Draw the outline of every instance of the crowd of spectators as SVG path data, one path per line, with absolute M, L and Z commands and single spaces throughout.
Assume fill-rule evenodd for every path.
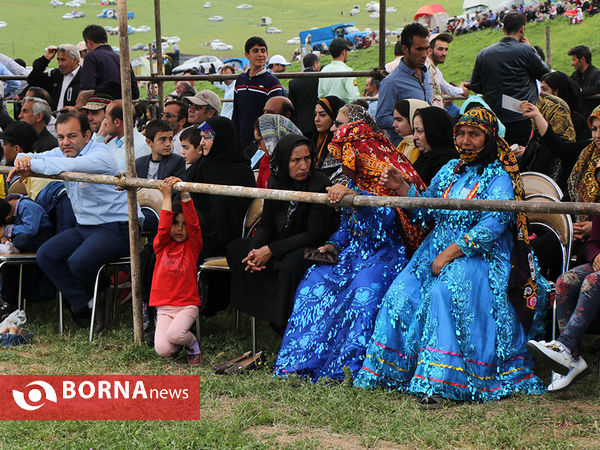
M 596 0 L 584 0 L 566 1 L 560 0 L 556 2 L 549 0 L 540 3 L 536 6 L 513 5 L 511 9 L 505 7 L 500 11 L 487 10 L 487 12 L 483 11 L 479 11 L 459 17 L 455 16 L 448 21 L 446 31 L 454 35 L 460 35 L 485 29 L 497 29 L 502 28 L 505 15 L 511 12 L 518 12 L 524 15 L 527 22 L 543 22 L 549 20 L 553 20 L 560 16 L 567 16 L 572 24 L 578 24 L 582 22 L 586 16 L 592 16 L 598 12 L 600 8 L 600 1 Z
M 557 272 L 550 234 L 530 232 L 525 214 L 382 208 L 332 208 L 327 205 L 192 193 L 172 194 L 178 181 L 322 193 L 335 205 L 351 194 L 472 199 L 523 200 L 526 194 L 520 172 L 537 171 L 549 178 L 573 201 L 596 202 L 600 192 L 595 170 L 600 166 L 600 71 L 593 66 L 591 50 L 583 44 L 570 49 L 574 74 L 551 72 L 524 35 L 528 17 L 539 13 L 527 10 L 476 15 L 469 29 L 502 26 L 504 38 L 479 52 L 469 80 L 447 83 L 440 68 L 451 52 L 452 33 L 432 35 L 420 23 L 406 26 L 394 50 L 395 59 L 368 77 L 363 101 L 354 77 L 295 78 L 285 91 L 277 76 L 288 64 L 279 54 L 269 59 L 267 42 L 258 36 L 249 37 L 244 48 L 250 66 L 233 80 L 217 84 L 226 102 L 211 89 L 196 90 L 193 81 L 179 81 L 159 114 L 147 105 L 135 108 L 122 102 L 119 56 L 110 49 L 104 28 L 91 24 L 82 31 L 86 53 L 70 43 L 49 48 L 35 61 L 26 83 L 7 84 L 4 94 L 22 94 L 17 120 L 0 111 L 4 163 L 14 167 L 0 185 L 0 239 L 21 251 L 36 252 L 38 267 L 25 272 L 39 289 L 24 296 L 48 301 L 60 290 L 77 325 L 102 328 L 101 314 L 90 325 L 94 280 L 99 266 L 129 254 L 127 193 L 106 185 L 35 178 L 35 174 L 51 175 L 66 171 L 113 175 L 126 171 L 125 124 L 128 113 L 139 127 L 133 131 L 136 175 L 160 181 L 160 190 L 141 190 L 136 223 L 149 239 L 141 253 L 145 339 L 162 356 L 171 356 L 186 346 L 190 365 L 202 363 L 201 346 L 190 330 L 198 314 L 214 314 L 230 305 L 268 323 L 284 338 L 274 372 L 281 378 L 296 372 L 315 381 L 321 377 L 343 380 L 349 368 L 358 387 L 390 386 L 420 395 L 423 408 L 438 407 L 445 399 L 488 401 L 520 392 L 537 395 L 547 389 L 534 374 L 530 352 L 554 369 L 549 391 L 567 388 L 588 367 L 577 351 L 581 339 L 599 308 L 600 298 L 576 293 L 583 282 L 594 286 L 600 265 L 597 222 L 588 217 L 575 217 L 574 234 L 576 268 L 565 274 Z M 310 52 L 303 58 L 304 72 L 352 72 L 346 62 L 350 47 L 344 39 L 334 39 L 328 47 L 334 61 L 321 68 L 318 55 Z M 557 287 L 561 336 L 555 341 L 542 341 L 550 282 L 560 277 Z M 14 271 L 2 270 L 2 316 L 16 308 Z M 195 280 L 196 265 L 215 258 L 231 270 Z M 251 233 L 240 235 L 247 211 L 263 210 Z M 445 97 L 466 96 L 475 91 L 460 109 Z M 140 94 L 132 71 L 134 100 Z M 575 318 L 574 311 L 585 311 L 586 321 Z M 59 68 L 45 70 L 55 56 Z M 221 73 L 235 73 L 233 67 L 225 65 Z M 257 362 L 253 354 L 241 366 Z

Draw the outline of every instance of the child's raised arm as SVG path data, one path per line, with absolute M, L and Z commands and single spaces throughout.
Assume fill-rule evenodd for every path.
M 172 186 L 181 180 L 175 177 L 169 177 L 165 179 L 160 181 L 159 182 L 159 188 L 163 195 L 163 201 L 161 209 L 169 211 L 172 211 Z
M 156 253 L 157 253 L 167 246 L 171 238 L 170 237 L 171 229 L 173 221 L 172 202 L 172 187 L 179 179 L 171 180 L 175 177 L 170 177 L 159 182 L 159 188 L 163 194 L 163 202 L 161 207 L 161 211 L 159 219 L 159 224 L 156 236 L 153 243 L 153 247 Z

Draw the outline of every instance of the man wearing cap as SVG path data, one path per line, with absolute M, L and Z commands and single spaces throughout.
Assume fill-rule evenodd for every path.
M 65 106 L 74 106 L 79 92 L 80 76 L 79 53 L 74 45 L 68 44 L 63 44 L 58 47 L 48 47 L 44 55 L 34 61 L 32 70 L 28 76 L 28 83 L 32 86 L 36 86 L 44 88 L 51 96 L 51 107 L 54 112 L 60 110 Z M 56 55 L 58 68 L 44 72 L 50 62 Z
M 4 157 L 7 165 L 12 165 L 18 153 L 25 152 L 31 152 L 34 145 L 38 138 L 38 134 L 34 127 L 23 121 L 14 121 L 7 126 L 0 134 L 0 138 L 2 141 L 2 145 L 4 153 Z
M 84 106 L 80 108 L 80 111 L 87 116 L 93 136 L 92 135 L 92 140 L 96 141 L 103 142 L 106 136 L 99 136 L 98 134 L 106 115 L 106 109 L 113 99 L 109 96 L 105 94 L 94 94 L 89 99 Z
M 192 97 L 184 97 L 183 102 L 188 104 L 188 120 L 190 124 L 198 126 L 211 118 L 219 115 L 221 108 L 221 101 L 219 97 L 215 92 L 208 90 L 202 90 Z
M 241 137 L 243 145 L 247 147 L 254 139 L 253 125 L 263 111 L 266 101 L 271 97 L 283 95 L 283 89 L 278 79 L 264 67 L 268 56 L 267 44 L 261 37 L 253 36 L 245 42 L 245 56 L 249 61 L 250 68 L 246 72 L 242 72 L 236 79 L 232 120 Z
M 269 59 L 268 68 L 271 72 L 275 74 L 285 72 L 287 66 L 291 64 L 281 55 L 277 54 L 279 55 L 275 55 Z
M 126 158 L 124 142 L 124 123 L 123 119 L 124 111 L 122 100 L 114 100 L 106 107 L 106 115 L 104 121 L 108 135 L 111 139 L 106 143 L 107 147 L 111 150 L 122 173 L 126 171 Z M 151 154 L 151 150 L 146 143 L 145 137 L 134 127 L 133 131 L 134 149 L 135 159 Z
M 83 66 L 84 59 L 88 52 L 85 41 L 80 41 L 76 46 L 80 56 L 79 63 L 80 66 Z
M 347 78 L 319 78 L 318 96 L 321 98 L 330 95 L 337 96 L 346 103 L 350 103 L 359 98 L 360 94 L 357 85 L 356 78 L 351 77 Z M 333 72 L 352 72 L 352 68 L 346 65 L 348 52 L 350 48 L 345 40 L 341 38 L 336 38 L 332 40 L 329 48 L 333 61 L 329 64 L 323 67 L 322 73 Z
M 285 72 L 287 66 L 292 64 L 286 60 L 282 55 L 275 55 L 270 58 L 268 65 L 268 69 L 271 73 L 276 74 Z M 286 97 L 289 95 L 289 91 L 282 86 L 283 92 Z

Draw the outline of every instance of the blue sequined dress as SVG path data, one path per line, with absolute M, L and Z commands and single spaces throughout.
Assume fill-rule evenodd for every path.
M 510 269 L 510 254 L 514 243 L 511 225 L 515 222 L 513 213 L 473 211 L 421 210 L 415 213 L 417 218 L 436 221 L 434 227 L 400 275 L 395 279 L 383 300 L 363 366 L 354 382 L 356 386 L 367 388 L 378 386 L 402 390 L 419 395 L 438 394 L 449 399 L 484 401 L 498 399 L 516 392 L 539 394 L 545 392 L 542 382 L 532 373 L 533 360 L 524 347 L 529 338 L 538 335 L 542 329 L 548 290 L 547 282 L 538 276 L 538 304 L 533 324 L 527 337 L 506 294 Z M 476 199 L 514 200 L 514 193 L 511 179 L 497 160 L 478 174 L 478 166 L 467 166 L 462 174 L 454 174 L 455 159 L 440 170 L 423 196 L 441 198 L 447 190 L 447 198 L 471 198 L 477 182 Z M 457 243 L 465 256 L 457 258 L 443 269 L 439 276 L 434 276 L 431 270 L 433 259 L 452 243 Z M 413 188 L 408 195 L 416 195 Z
M 336 265 L 316 265 L 310 268 L 297 290 L 294 306 L 275 365 L 275 375 L 284 376 L 294 372 L 304 375 L 315 381 L 319 378 L 344 379 L 344 365 L 355 375 L 361 366 L 367 342 L 371 336 L 377 313 L 383 296 L 391 283 L 408 262 L 400 234 L 395 209 L 363 207 L 355 210 L 343 207 L 340 228 L 330 239 L 341 251 Z M 359 191 L 351 181 L 349 185 L 361 195 L 372 195 L 366 192 Z

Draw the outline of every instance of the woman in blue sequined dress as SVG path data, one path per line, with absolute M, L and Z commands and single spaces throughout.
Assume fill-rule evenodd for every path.
M 416 219 L 435 224 L 433 229 L 384 297 L 363 365 L 355 382 L 356 386 L 368 388 L 378 386 L 401 390 L 421 396 L 420 404 L 426 408 L 439 406 L 444 399 L 484 401 L 498 399 L 516 392 L 535 394 L 546 392 L 542 383 L 532 372 L 533 360 L 524 347 L 529 337 L 540 334 L 547 298 L 548 283 L 536 274 L 535 263 L 530 250 L 525 215 L 501 212 L 434 210 L 415 210 Z M 451 161 L 440 170 L 423 196 L 440 198 L 510 200 L 523 198 L 523 188 L 514 157 L 505 141 L 498 136 L 497 119 L 488 109 L 476 108 L 461 116 L 454 129 L 456 146 L 461 159 Z M 383 173 L 382 180 L 400 195 L 419 195 L 390 170 Z
M 296 373 L 309 377 L 313 382 L 322 377 L 332 379 L 343 379 L 345 365 L 354 376 L 362 364 L 366 345 L 373 329 L 375 318 L 383 296 L 392 281 L 408 261 L 404 243 L 415 248 L 423 239 L 425 230 L 412 224 L 404 212 L 388 208 L 361 207 L 356 209 L 342 208 L 341 226 L 322 249 L 338 252 L 338 262 L 334 265 L 317 265 L 310 268 L 297 290 L 294 306 L 275 366 L 275 375 L 280 376 Z M 330 201 L 336 202 L 349 193 L 365 195 L 396 195 L 391 191 L 378 184 L 381 171 L 391 164 L 423 191 L 425 187 L 407 159 L 395 149 L 387 137 L 380 133 L 361 107 L 350 105 L 342 108 L 337 118 L 338 123 L 352 121 L 337 131 L 329 147 L 330 153 L 341 162 L 344 172 L 350 178 L 349 187 L 338 185 L 328 189 Z

